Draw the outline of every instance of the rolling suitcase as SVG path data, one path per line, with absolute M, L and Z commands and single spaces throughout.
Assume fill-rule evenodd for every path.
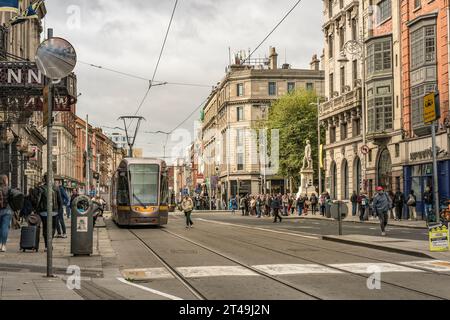
M 36 252 L 40 251 L 39 250 L 40 234 L 40 227 L 36 226 L 24 226 L 26 227 L 22 227 L 21 231 L 20 248 L 24 252 L 27 250 L 33 250 Z

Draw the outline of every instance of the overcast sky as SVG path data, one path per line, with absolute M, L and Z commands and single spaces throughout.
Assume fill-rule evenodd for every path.
M 253 0 L 249 1 L 227 0 L 180 0 L 156 79 L 161 81 L 203 84 L 211 87 L 166 86 L 154 87 L 139 114 L 148 119 L 142 125 L 136 148 L 144 148 L 145 156 L 162 156 L 165 137 L 146 134 L 142 131 L 170 131 L 202 103 L 209 94 L 213 85 L 222 79 L 228 62 L 228 46 L 234 52 L 256 48 L 258 44 L 294 4 L 296 0 Z M 64 37 L 72 43 L 76 49 L 79 61 L 86 62 L 148 78 L 152 76 L 175 0 L 46 0 L 48 13 L 44 23 L 46 28 L 53 27 L 55 36 Z M 133 79 L 78 63 L 75 71 L 78 77 L 78 90 L 82 95 L 79 100 L 77 114 L 84 118 L 88 112 L 92 125 L 114 127 L 123 125 L 116 119 L 122 115 L 134 115 L 148 87 L 145 81 Z M 263 57 L 268 54 L 269 46 L 276 46 L 281 64 L 285 62 L 285 51 L 287 62 L 297 68 L 308 68 L 312 55 L 321 53 L 323 47 L 322 22 L 322 0 L 304 0 L 255 55 Z M 193 131 L 194 121 L 200 119 L 197 111 L 182 128 Z M 169 140 L 168 155 L 176 143 Z

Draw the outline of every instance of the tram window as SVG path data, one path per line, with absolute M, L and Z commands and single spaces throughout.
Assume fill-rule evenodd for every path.
M 167 173 L 165 173 L 161 175 L 161 197 L 160 204 L 168 204 L 169 200 L 168 181 Z
M 158 199 L 159 165 L 131 165 L 129 171 L 130 169 L 130 180 L 132 200 L 132 205 L 155 205 L 158 203 Z
M 117 199 L 118 205 L 126 206 L 129 205 L 129 195 L 128 180 L 125 172 L 125 176 L 121 173 L 118 178 L 117 193 Z

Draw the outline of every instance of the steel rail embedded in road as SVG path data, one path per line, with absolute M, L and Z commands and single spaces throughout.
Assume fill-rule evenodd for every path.
M 240 239 L 239 242 L 244 243 L 280 254 L 310 262 L 323 267 L 330 268 L 335 270 L 353 275 L 364 278 L 368 278 L 361 274 L 353 272 L 348 270 L 342 269 L 329 265 L 322 263 L 312 259 L 306 258 L 288 253 L 275 249 L 260 245 L 256 243 L 250 242 Z M 442 297 L 400 285 L 393 283 L 387 281 L 381 280 L 381 284 L 382 283 L 396 287 L 405 290 L 410 291 L 431 297 L 436 299 L 443 300 L 449 300 L 446 298 Z M 412 267 L 408 266 L 408 268 L 437 274 L 447 276 L 446 274 L 442 274 L 437 272 L 416 267 Z M 400 264 L 373 258 L 369 257 L 363 257 L 367 259 L 372 259 L 376 261 L 382 261 L 391 264 L 400 266 L 405 268 L 405 266 Z M 210 232 L 203 230 L 195 229 L 218 239 L 217 233 Z M 296 244 L 300 244 L 305 247 L 322 248 L 317 246 L 311 246 L 296 242 Z M 329 249 L 328 251 L 345 253 L 346 252 L 337 251 Z M 280 240 L 279 238 L 275 238 L 269 236 L 269 238 L 274 239 Z
M 155 251 L 140 237 L 133 231 L 129 229 L 127 230 L 140 241 L 149 252 L 151 252 L 162 265 L 178 280 L 196 297 L 200 300 L 207 300 L 207 298 L 201 293 L 182 275 L 173 267 L 168 263 Z
M 215 254 L 247 269 L 262 276 L 270 279 L 274 281 L 290 288 L 294 290 L 304 294 L 317 300 L 323 300 L 323 299 L 311 293 L 309 293 L 295 285 L 283 280 L 277 278 L 267 273 L 257 269 L 231 257 L 220 252 L 198 243 L 194 241 L 172 232 L 165 229 L 160 229 L 162 231 L 199 247 Z
M 295 241 L 295 243 L 300 245 L 304 247 L 320 249 L 326 250 L 332 252 L 345 254 L 351 256 L 362 258 L 370 259 L 379 262 L 387 263 L 399 266 L 405 267 L 405 265 L 397 262 L 393 262 L 386 260 L 348 252 L 336 249 L 331 249 L 328 247 L 324 247 L 322 246 L 309 244 L 307 245 L 300 241 Z M 416 266 L 409 266 L 407 267 L 414 269 L 435 274 L 443 276 L 447 276 L 450 277 L 450 274 L 440 273 L 440 272 Z M 260 230 L 263 231 L 266 229 L 260 228 L 256 229 L 251 227 L 235 224 L 225 223 L 229 226 L 235 226 L 244 228 L 249 229 L 256 232 Z M 215 224 L 219 221 L 214 221 L 202 219 L 195 219 L 197 220 Z M 280 238 L 268 235 L 270 236 L 264 236 L 276 240 L 281 240 Z M 302 235 L 304 234 L 289 230 L 290 233 Z M 282 235 L 290 236 L 289 234 L 282 232 L 278 232 Z M 380 250 L 374 248 L 372 250 Z M 294 241 L 288 240 L 292 243 Z M 400 255 L 406 255 L 405 253 Z M 301 239 L 295 238 L 297 240 Z M 222 224 L 222 222 L 219 223 Z

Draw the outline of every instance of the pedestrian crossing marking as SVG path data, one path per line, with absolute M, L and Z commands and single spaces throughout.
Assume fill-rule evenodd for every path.
M 238 266 L 203 266 L 201 267 L 183 267 L 177 268 L 177 271 L 181 273 L 185 278 L 196 278 L 211 277 L 234 276 L 257 276 L 258 274 L 244 267 Z
M 433 271 L 440 272 L 450 272 L 450 262 L 446 261 L 433 260 L 431 261 L 418 261 L 401 263 L 408 266 L 421 268 Z
M 389 263 L 353 263 L 324 265 L 314 264 L 278 264 L 256 265 L 250 267 L 273 276 L 300 275 L 332 275 L 341 274 L 348 272 L 359 274 L 370 274 L 375 266 L 382 273 L 392 273 L 399 272 L 408 273 L 425 272 L 428 270 L 438 272 L 450 272 L 450 261 L 428 260 L 423 261 L 401 262 L 397 264 Z M 175 269 L 184 277 L 189 278 L 223 277 L 230 276 L 259 276 L 259 274 L 247 268 L 240 266 L 192 266 L 190 267 L 179 267 Z M 121 271 L 124 278 L 139 281 L 165 279 L 173 279 L 174 277 L 171 273 L 164 268 L 142 268 L 138 269 L 125 269 Z
M 159 279 L 164 279 L 173 278 L 173 276 L 164 268 L 147 268 L 145 269 L 127 269 L 122 271 L 122 274 L 125 279 L 130 279 L 140 281 L 138 280 Z
M 307 274 L 337 274 L 343 272 L 323 266 L 314 264 L 280 264 L 278 265 L 263 265 L 253 266 L 257 269 L 266 273 L 274 276 L 279 275 L 284 275 Z
M 421 270 L 415 269 L 399 265 L 387 263 L 349 263 L 347 264 L 334 264 L 330 266 L 338 269 L 350 272 L 360 274 L 368 274 L 372 273 L 371 267 L 378 267 L 381 273 L 398 272 L 424 272 Z

